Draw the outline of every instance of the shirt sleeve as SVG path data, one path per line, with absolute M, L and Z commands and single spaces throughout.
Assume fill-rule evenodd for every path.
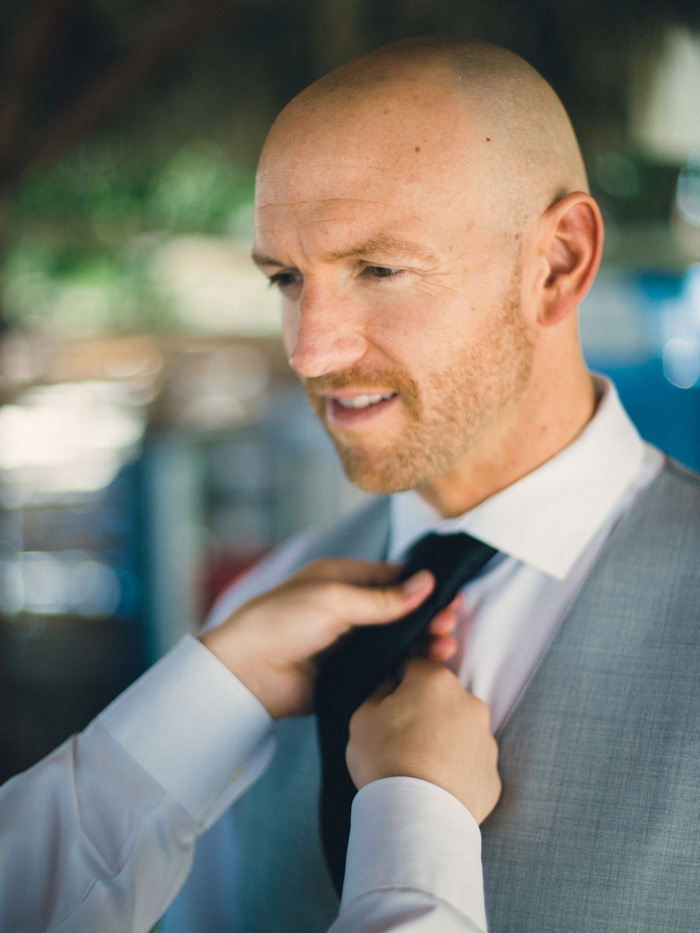
M 264 770 L 274 749 L 270 716 L 253 695 L 197 640 L 188 636 L 118 698 L 86 728 L 37 765 L 0 787 L 0 929 L 70 933 L 137 933 L 149 930 L 178 892 L 190 869 L 196 840 Z
M 436 933 L 486 933 L 486 923 L 481 860 L 481 838 L 479 828 L 468 810 L 454 797 L 434 784 L 412 778 L 395 777 L 370 783 L 359 792 L 353 803 L 352 821 L 340 915 L 328 933 L 394 933 Z

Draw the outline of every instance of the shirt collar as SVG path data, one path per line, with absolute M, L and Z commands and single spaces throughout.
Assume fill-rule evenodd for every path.
M 389 557 L 394 560 L 415 540 L 430 530 L 446 533 L 463 531 L 557 579 L 564 579 L 613 510 L 642 467 L 645 447 L 636 429 L 623 409 L 614 386 L 606 380 L 596 377 L 596 387 L 602 395 L 593 419 L 573 442 L 540 467 L 459 517 L 445 520 L 414 491 L 399 493 L 391 498 L 391 532 Z

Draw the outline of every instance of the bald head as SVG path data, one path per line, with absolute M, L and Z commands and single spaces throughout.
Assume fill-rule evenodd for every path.
M 307 153 L 325 148 L 333 138 L 346 155 L 363 146 L 365 159 L 394 159 L 404 156 L 416 171 L 432 171 L 431 162 L 453 158 L 456 185 L 461 171 L 476 173 L 492 195 L 492 209 L 509 230 L 527 224 L 558 199 L 572 191 L 588 191 L 586 175 L 576 138 L 565 110 L 552 88 L 532 67 L 514 53 L 485 42 L 444 37 L 424 37 L 390 44 L 343 66 L 320 79 L 292 100 L 274 124 L 261 159 L 261 172 L 266 171 L 268 155 L 280 145 L 303 146 Z

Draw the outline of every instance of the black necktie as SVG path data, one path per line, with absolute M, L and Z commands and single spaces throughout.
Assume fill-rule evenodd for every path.
M 322 763 L 322 787 L 320 812 L 321 834 L 327 864 L 339 897 L 342 891 L 352 803 L 356 790 L 346 766 L 345 754 L 349 736 L 349 721 L 355 711 L 397 667 L 411 646 L 439 610 L 449 605 L 464 584 L 474 576 L 497 553 L 496 549 L 463 533 L 444 535 L 431 533 L 418 540 L 407 553 L 400 579 L 406 579 L 422 568 L 434 573 L 437 585 L 425 602 L 403 619 L 389 625 L 357 629 L 324 663 L 317 680 L 315 701 Z

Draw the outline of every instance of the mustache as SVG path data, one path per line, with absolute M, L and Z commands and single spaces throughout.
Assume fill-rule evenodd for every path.
M 330 373 L 315 377 L 302 377 L 301 382 L 311 402 L 319 414 L 325 404 L 320 393 L 332 393 L 340 390 L 357 388 L 370 394 L 372 389 L 379 390 L 376 394 L 390 392 L 400 396 L 409 413 L 415 417 L 419 416 L 421 408 L 417 384 L 407 373 L 401 370 L 379 370 L 356 366 L 338 373 Z
M 416 386 L 413 380 L 404 372 L 397 370 L 376 371 L 361 367 L 354 367 L 339 373 L 330 373 L 315 377 L 305 377 L 301 380 L 307 392 L 314 394 L 322 392 L 332 392 L 350 388 L 378 389 L 412 397 L 417 395 Z

